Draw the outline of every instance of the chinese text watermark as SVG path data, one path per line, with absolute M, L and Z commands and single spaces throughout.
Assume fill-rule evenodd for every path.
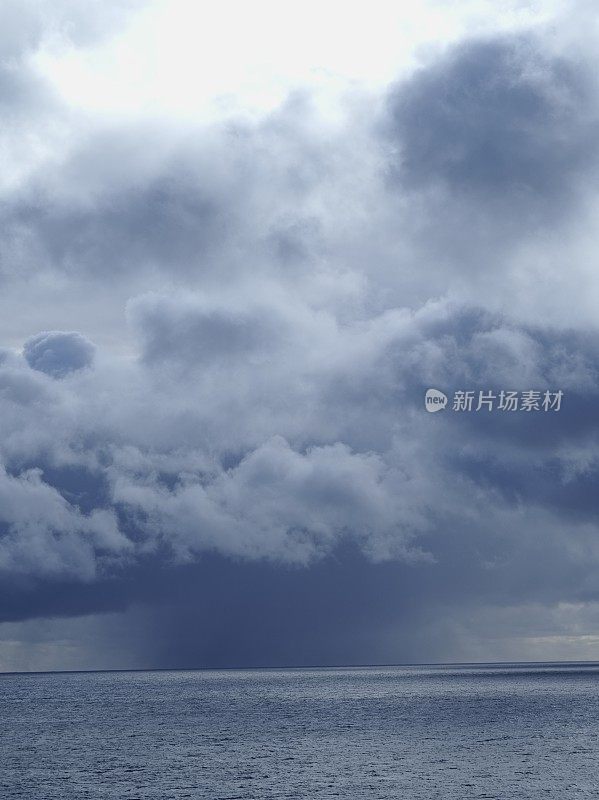
M 503 390 L 496 392 L 488 390 L 458 390 L 454 392 L 452 402 L 449 404 L 449 398 L 440 390 L 431 388 L 426 391 L 425 398 L 425 407 L 428 412 L 436 412 L 449 406 L 452 411 L 461 412 L 476 412 L 487 411 L 514 412 L 518 411 L 529 412 L 543 412 L 558 411 L 562 408 L 563 390 L 553 391 L 549 390 L 541 391 L 533 390 L 519 391 Z

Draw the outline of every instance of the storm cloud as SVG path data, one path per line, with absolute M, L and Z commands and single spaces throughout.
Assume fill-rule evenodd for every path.
M 109 18 L 86 26 L 66 3 L 50 18 L 25 6 L 5 12 L 21 35 L 0 40 L 8 76 L 0 71 L 0 100 L 34 137 L 47 126 L 46 105 L 69 135 L 52 137 L 48 153 L 21 152 L 19 166 L 0 194 L 0 272 L 3 348 L 0 353 L 0 526 L 1 620 L 29 631 L 44 616 L 73 631 L 84 614 L 111 639 L 101 615 L 118 615 L 113 639 L 124 644 L 129 626 L 138 627 L 135 649 L 111 664 L 163 666 L 357 662 L 449 658 L 478 653 L 489 619 L 500 625 L 523 609 L 526 634 L 566 635 L 576 603 L 592 621 L 599 559 L 596 484 L 599 473 L 599 338 L 595 310 L 599 290 L 594 265 L 599 99 L 591 55 L 569 53 L 545 28 L 469 38 L 435 52 L 384 91 L 347 94 L 342 122 L 324 120 L 309 91 L 294 91 L 280 108 L 259 117 L 172 126 L 165 120 L 85 119 L 63 103 L 36 70 L 34 57 L 54 28 L 80 48 L 118 28 L 133 4 L 110 4 Z M 560 412 L 426 413 L 423 394 L 431 386 L 451 395 L 458 390 L 564 392 Z M 510 642 L 492 652 L 513 654 Z
M 588 65 L 564 56 L 546 54 L 533 37 L 508 37 L 463 43 L 437 62 L 418 71 L 410 81 L 400 86 L 392 93 L 390 104 L 392 131 L 399 145 L 399 178 L 410 187 L 441 184 L 459 196 L 467 193 L 489 204 L 489 210 L 506 201 L 521 207 L 533 205 L 547 208 L 571 199 L 570 191 L 581 189 L 581 176 L 597 169 L 597 114 L 593 73 Z

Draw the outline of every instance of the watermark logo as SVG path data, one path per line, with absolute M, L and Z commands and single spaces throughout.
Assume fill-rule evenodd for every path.
M 426 391 L 425 398 L 425 407 L 427 411 L 433 413 L 445 408 L 448 402 L 448 397 L 442 392 L 433 388 L 431 388 Z
M 518 411 L 529 412 L 552 412 L 560 411 L 562 404 L 563 390 L 552 391 L 548 390 L 544 391 L 528 390 L 519 392 L 509 390 L 503 390 L 496 392 L 481 390 L 456 390 L 454 394 L 450 410 L 458 412 L 476 412 L 487 411 L 514 412 Z M 448 403 L 448 397 L 438 389 L 429 388 L 425 394 L 425 409 L 430 412 L 435 412 L 445 408 Z

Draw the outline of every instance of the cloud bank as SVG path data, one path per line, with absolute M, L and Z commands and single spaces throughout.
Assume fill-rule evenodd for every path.
M 0 192 L 0 277 L 4 346 L 0 353 L 0 567 L 3 621 L 119 610 L 147 599 L 155 575 L 202 574 L 202 604 L 218 596 L 203 564 L 230 582 L 253 587 L 241 596 L 252 617 L 254 642 L 274 625 L 273 609 L 294 581 L 291 620 L 277 650 L 263 647 L 263 658 L 293 662 L 293 633 L 305 628 L 299 609 L 310 584 L 323 606 L 363 579 L 365 588 L 339 649 L 326 650 L 327 633 L 345 617 L 335 602 L 314 642 L 305 637 L 306 659 L 362 659 L 360 647 L 396 658 L 424 651 L 416 627 L 451 605 L 460 621 L 474 608 L 543 608 L 596 601 L 599 359 L 595 306 L 599 290 L 594 264 L 599 102 L 593 59 L 585 50 L 573 55 L 549 28 L 477 37 L 431 52 L 413 72 L 378 93 L 348 93 L 342 121 L 324 121 L 309 92 L 293 91 L 284 106 L 258 120 L 236 119 L 174 129 L 165 120 L 87 120 L 63 106 L 36 69 L 34 55 L 54 30 L 79 46 L 118 26 L 131 4 L 110 4 L 109 18 L 81 21 L 67 3 L 47 17 L 27 5 L 3 10 L 16 35 L 1 39 L 0 104 L 7 112 L 1 136 L 17 159 Z M 422 397 L 428 389 L 563 390 L 563 409 L 554 414 L 426 414 Z M 201 623 L 206 650 L 174 650 L 194 662 L 252 663 L 254 645 L 218 649 L 217 632 L 233 612 Z M 376 598 L 377 575 L 385 575 L 387 612 Z M 194 625 L 173 599 L 170 586 L 164 606 Z M 394 623 L 405 637 L 405 649 L 389 642 Z M 51 128 L 55 133 L 42 153 L 35 143 Z M 260 584 L 270 599 L 266 609 L 255 593 Z M 365 633 L 378 618 L 376 645 Z M 459 623 L 446 618 L 445 641 Z M 198 600 L 190 587 L 184 609 Z

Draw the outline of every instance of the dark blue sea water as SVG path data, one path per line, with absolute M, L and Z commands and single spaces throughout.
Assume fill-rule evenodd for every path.
M 496 667 L 438 667 L 296 670 L 37 674 L 0 676 L 0 797 L 39 800 L 154 798 L 262 799 L 267 798 L 401 798 L 407 800 L 486 798 L 599 798 L 599 665 L 515 665 Z

